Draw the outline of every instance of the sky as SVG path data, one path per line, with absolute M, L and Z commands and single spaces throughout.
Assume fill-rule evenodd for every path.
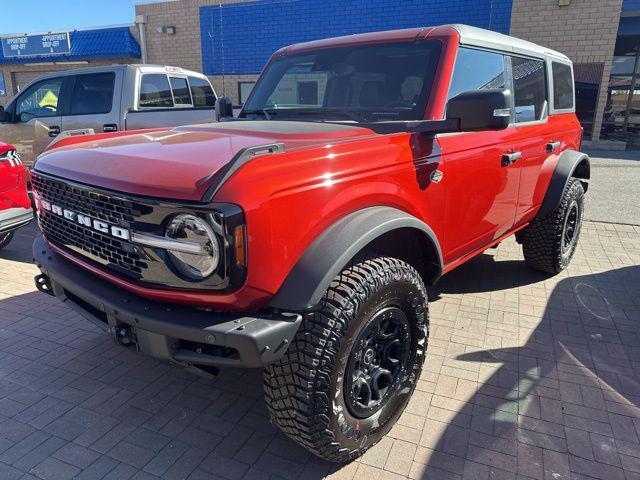
M 49 31 L 67 31 L 79 28 L 133 23 L 135 19 L 135 4 L 150 3 L 149 0 L 0 0 L 0 35 L 16 33 L 23 33 Z

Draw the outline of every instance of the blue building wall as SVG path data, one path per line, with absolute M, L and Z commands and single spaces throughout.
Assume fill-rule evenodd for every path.
M 204 73 L 211 75 L 229 74 L 258 74 L 272 53 L 283 46 L 323 38 L 358 33 L 453 23 L 463 23 L 504 33 L 509 31 L 512 6 L 512 0 L 260 0 L 251 2 L 200 7 L 201 48 Z

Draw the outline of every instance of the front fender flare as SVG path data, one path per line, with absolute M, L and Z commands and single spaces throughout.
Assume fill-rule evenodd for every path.
M 571 177 L 576 177 L 582 179 L 590 179 L 590 162 L 587 154 L 573 150 L 566 150 L 560 155 L 546 192 L 545 196 L 538 211 L 537 216 L 541 218 L 545 217 L 551 214 L 559 205 L 564 191 Z
M 363 209 L 352 213 L 337 221 L 315 239 L 289 273 L 276 294 L 268 304 L 272 307 L 288 310 L 299 311 L 311 308 L 318 304 L 331 282 L 363 248 L 382 235 L 397 229 L 413 229 L 425 235 L 432 243 L 437 255 L 436 272 L 433 279 L 426 279 L 428 283 L 433 283 L 442 273 L 443 261 L 440 246 L 435 234 L 429 226 L 417 218 L 396 208 L 384 206 L 377 206 Z

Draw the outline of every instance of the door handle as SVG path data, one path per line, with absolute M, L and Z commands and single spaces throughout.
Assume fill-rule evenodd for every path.
M 103 127 L 103 132 L 116 132 L 118 129 L 117 125 L 115 124 L 104 124 Z
M 48 130 L 48 133 L 49 137 L 55 137 L 60 134 L 60 130 L 61 131 L 59 126 L 50 126 Z
M 559 141 L 555 141 L 546 144 L 546 151 L 547 153 L 551 153 L 557 149 L 561 146 L 561 142 Z
M 521 158 L 522 154 L 521 152 L 511 152 L 513 153 L 503 154 L 501 158 L 501 164 L 504 168 L 504 166 L 508 166 L 514 163 L 520 158 Z

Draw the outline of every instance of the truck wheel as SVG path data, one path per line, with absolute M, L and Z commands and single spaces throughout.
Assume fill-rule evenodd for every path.
M 15 232 L 7 232 L 9 233 L 0 234 L 0 249 L 2 249 L 8 245 L 11 241 L 13 237 L 14 233 Z
M 283 359 L 269 366 L 263 375 L 267 406 L 273 423 L 288 436 L 323 459 L 336 462 L 347 462 L 357 457 L 381 439 L 395 423 L 407 404 L 419 378 L 427 347 L 428 329 L 428 310 L 426 289 L 418 272 L 405 262 L 392 258 L 378 256 L 354 263 L 344 269 L 333 281 L 323 297 L 318 310 L 305 314 L 302 324 Z
M 522 232 L 520 238 L 522 242 L 524 256 L 527 265 L 536 270 L 552 274 L 558 273 L 568 266 L 576 249 L 581 229 L 584 207 L 584 189 L 581 182 L 576 179 L 570 179 L 563 193 L 560 204 L 549 216 L 542 218 L 535 218 Z

